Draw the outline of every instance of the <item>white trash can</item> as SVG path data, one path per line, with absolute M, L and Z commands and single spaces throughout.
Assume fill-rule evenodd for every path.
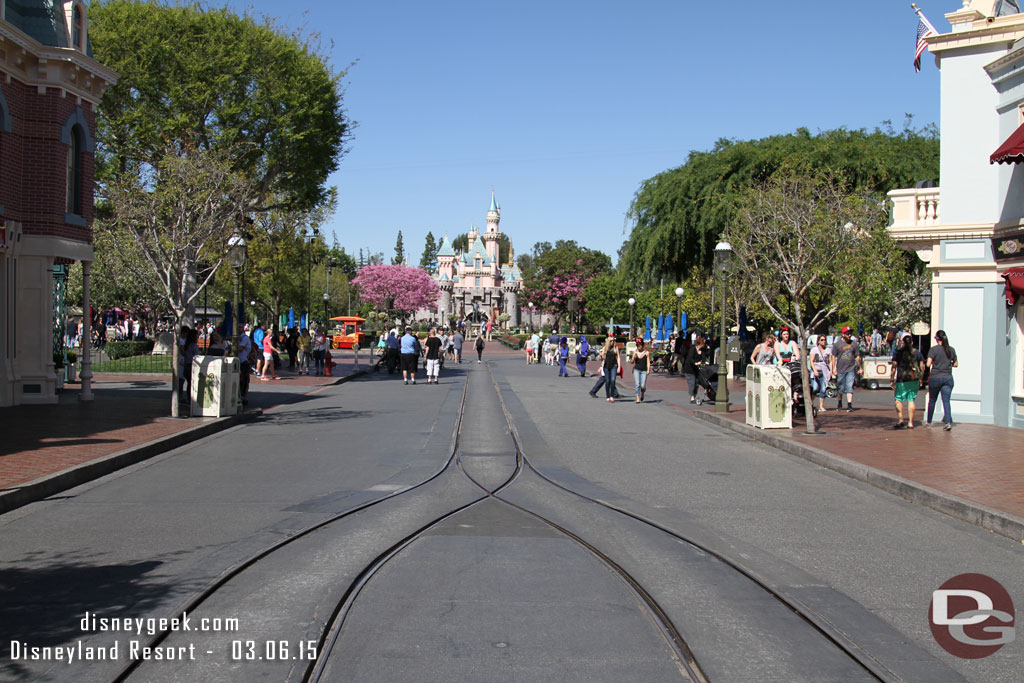
M 191 367 L 191 388 L 190 393 L 191 403 L 190 416 L 220 417 L 238 414 L 240 410 L 239 392 L 240 388 L 240 364 L 236 357 L 210 356 L 196 356 Z
M 792 427 L 792 409 L 791 374 L 788 369 L 771 365 L 748 365 L 746 371 L 745 395 L 746 415 L 745 424 L 763 429 Z

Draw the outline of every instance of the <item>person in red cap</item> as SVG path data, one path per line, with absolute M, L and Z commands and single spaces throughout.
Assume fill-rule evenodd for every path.
M 847 403 L 846 412 L 853 412 L 853 394 L 856 377 L 863 373 L 859 344 L 852 340 L 852 329 L 848 326 L 844 326 L 841 331 L 842 338 L 834 343 L 830 359 L 830 371 L 832 376 L 836 378 L 838 397 L 837 410 L 841 410 L 843 395 L 846 395 Z

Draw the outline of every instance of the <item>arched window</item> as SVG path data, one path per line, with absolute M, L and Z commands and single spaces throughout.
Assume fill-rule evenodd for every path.
M 73 5 L 72 28 L 72 46 L 84 52 L 85 48 L 85 34 L 84 17 L 81 4 L 76 3 Z
M 70 143 L 67 156 L 67 185 L 66 190 L 67 196 L 66 213 L 77 216 L 82 216 L 81 198 L 82 180 L 82 165 L 81 161 L 83 144 L 82 143 L 82 135 L 80 127 L 74 125 L 70 132 Z

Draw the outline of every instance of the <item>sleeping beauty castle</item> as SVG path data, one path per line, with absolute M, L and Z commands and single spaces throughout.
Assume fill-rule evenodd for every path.
M 500 324 L 499 317 L 503 312 L 509 315 L 507 326 L 512 327 L 520 325 L 520 312 L 518 296 L 522 283 L 521 272 L 514 262 L 514 253 L 510 245 L 507 265 L 500 263 L 499 241 L 503 236 L 499 229 L 501 210 L 492 192 L 491 203 L 486 215 L 486 230 L 481 234 L 472 226 L 468 233 L 468 246 L 464 252 L 456 252 L 447 236 L 442 240 L 437 256 L 437 282 L 441 292 L 436 318 L 444 323 L 463 320 L 469 327 L 476 327 L 490 320 L 496 329 Z

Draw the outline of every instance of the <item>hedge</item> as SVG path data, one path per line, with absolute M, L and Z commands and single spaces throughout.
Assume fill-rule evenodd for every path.
M 106 353 L 111 360 L 128 357 L 149 354 L 153 349 L 155 341 L 150 339 L 148 340 L 118 341 L 113 341 L 107 342 L 104 349 Z

